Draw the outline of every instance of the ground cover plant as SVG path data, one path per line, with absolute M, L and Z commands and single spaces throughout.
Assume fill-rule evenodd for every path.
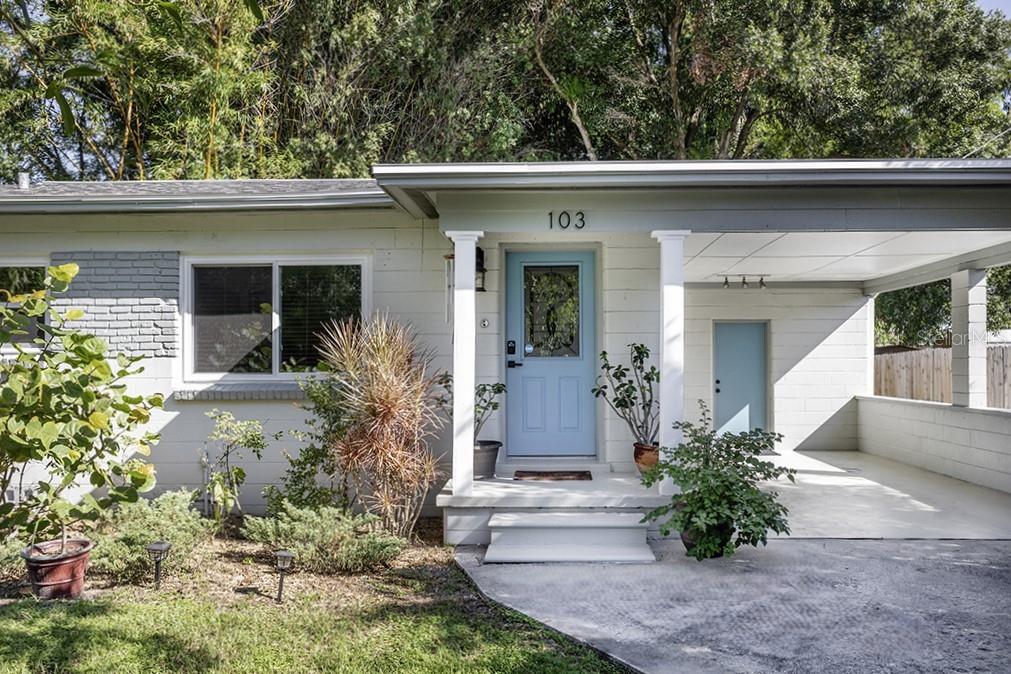
M 358 515 L 331 507 L 299 508 L 285 501 L 271 517 L 246 517 L 242 533 L 248 539 L 265 545 L 268 552 L 279 549 L 287 549 L 294 552 L 301 568 L 320 573 L 353 573 L 373 570 L 388 564 L 400 554 L 407 543 L 404 539 L 388 534 L 381 529 L 378 518 L 370 515 Z
M 451 549 L 441 545 L 438 521 L 422 520 L 420 538 L 387 567 L 370 573 L 334 576 L 311 573 L 295 563 L 295 572 L 286 578 L 284 604 L 274 603 L 277 579 L 270 557 L 258 543 L 230 538 L 211 538 L 197 546 L 202 562 L 188 574 L 167 575 L 159 592 L 149 582 L 105 588 L 96 583 L 85 601 L 42 603 L 29 599 L 0 601 L 0 674 L 59 671 L 72 673 L 249 672 L 450 672 L 613 673 L 625 671 L 590 650 L 522 616 L 485 601 L 453 563 Z

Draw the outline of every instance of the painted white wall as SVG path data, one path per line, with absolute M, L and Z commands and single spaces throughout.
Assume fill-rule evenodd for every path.
M 859 447 L 862 451 L 988 487 L 1011 493 L 1011 411 L 1005 410 L 958 407 L 942 403 L 860 395 L 857 399 L 858 415 Z

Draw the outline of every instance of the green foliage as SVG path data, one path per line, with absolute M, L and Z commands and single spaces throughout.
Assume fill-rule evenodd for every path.
M 92 537 L 96 544 L 91 556 L 91 569 L 118 582 L 132 582 L 151 577 L 153 566 L 144 547 L 150 543 L 163 540 L 173 544 L 170 553 L 162 565 L 162 573 L 184 572 L 193 569 L 197 561 L 193 555 L 194 549 L 209 537 L 211 524 L 192 507 L 194 493 L 186 490 L 165 492 L 153 500 L 141 499 L 132 503 L 125 503 L 106 514 L 99 522 Z
M 661 532 L 665 535 L 677 530 L 695 542 L 686 553 L 699 560 L 731 554 L 740 546 L 766 544 L 769 529 L 777 533 L 789 533 L 786 507 L 779 503 L 775 491 L 760 489 L 761 483 L 785 477 L 794 482 L 795 471 L 758 458 L 765 453 L 771 453 L 782 435 L 758 429 L 740 433 L 716 433 L 706 404 L 700 400 L 700 423 L 678 421 L 673 428 L 683 431 L 684 441 L 675 448 L 661 450 L 659 462 L 644 473 L 642 479 L 645 486 L 652 486 L 669 477 L 682 489 L 668 504 L 658 507 L 645 516 L 648 521 L 659 521 Z
M 877 345 L 932 346 L 948 344 L 951 327 L 951 296 L 949 279 L 879 294 L 875 300 L 875 329 Z M 990 332 L 1011 329 L 1011 265 L 989 269 L 987 275 L 987 328 Z
M 65 291 L 78 271 L 76 263 L 49 268 L 44 287 L 32 293 L 12 296 L 4 290 L 0 294 L 15 303 L 11 307 L 0 302 L 0 346 L 13 347 L 16 357 L 0 359 L 0 537 L 12 532 L 31 543 L 50 537 L 65 537 L 67 525 L 84 520 L 95 521 L 115 503 L 137 500 L 139 493 L 154 487 L 154 467 L 133 455 L 147 456 L 158 435 L 140 432 L 154 409 L 162 406 L 162 396 L 134 396 L 127 393 L 124 379 L 144 370 L 136 364 L 142 359 L 120 355 L 110 363 L 106 344 L 95 336 L 67 327 L 67 322 L 81 318 L 85 312 L 74 307 L 62 314 L 51 305 L 55 296 Z M 42 334 L 26 343 L 15 338 L 26 334 L 30 325 Z M 21 500 L 7 500 L 24 486 Z M 40 479 L 32 481 L 28 472 L 32 470 Z
M 26 571 L 25 563 L 20 553 L 26 547 L 24 543 L 16 538 L 10 538 L 0 541 L 0 588 L 17 583 L 25 577 Z
M 492 414 L 500 408 L 500 404 L 496 398 L 506 393 L 506 385 L 500 382 L 491 384 L 484 383 L 479 384 L 475 387 L 474 426 L 474 436 L 476 440 L 479 436 L 481 430 Z
M 233 461 L 243 459 L 242 450 L 250 450 L 257 460 L 262 459 L 262 451 L 268 446 L 260 420 L 237 420 L 232 413 L 215 409 L 206 413 L 215 423 L 214 429 L 208 437 L 208 443 L 217 448 L 213 459 L 205 447 L 202 463 L 207 473 L 206 492 L 212 502 L 212 513 L 217 531 L 222 528 L 225 518 L 234 511 L 241 511 L 241 505 L 239 500 L 241 488 L 246 478 L 245 470 L 239 466 L 233 465 Z
M 985 14 L 972 0 L 853 0 L 745 0 L 729 2 L 638 0 L 617 7 L 606 0 L 514 2 L 459 0 L 360 2 L 220 1 L 0 0 L 0 176 L 12 176 L 22 165 L 47 178 L 365 177 L 376 162 L 578 159 L 643 159 L 872 156 L 1004 156 L 1011 150 L 1011 136 L 994 139 L 1009 123 L 1006 94 L 1011 88 L 1011 24 L 998 13 Z
M 629 343 L 630 367 L 620 364 L 612 365 L 606 350 L 600 353 L 602 374 L 597 377 L 592 393 L 597 398 L 603 398 L 612 409 L 628 426 L 636 442 L 652 446 L 656 444 L 659 431 L 659 403 L 654 390 L 659 381 L 660 374 L 657 368 L 651 365 L 647 367 L 650 351 L 644 344 Z
M 356 573 L 374 570 L 394 560 L 406 546 L 406 540 L 385 533 L 379 525 L 379 518 L 369 515 L 356 515 L 331 507 L 313 508 L 298 508 L 284 501 L 272 517 L 263 518 L 247 517 L 242 532 L 248 539 L 269 546 L 271 550 L 288 549 L 295 553 L 295 565 L 311 572 L 326 573 Z
M 271 485 L 264 490 L 269 512 L 277 513 L 286 501 L 299 508 L 318 508 L 331 505 L 342 510 L 350 509 L 354 503 L 354 494 L 351 488 L 350 476 L 342 470 L 334 448 L 351 422 L 332 377 L 324 376 L 301 379 L 299 384 L 308 401 L 299 405 L 308 413 L 306 422 L 308 430 L 292 430 L 291 434 L 304 444 L 297 455 L 285 454 L 289 465 L 279 487 Z

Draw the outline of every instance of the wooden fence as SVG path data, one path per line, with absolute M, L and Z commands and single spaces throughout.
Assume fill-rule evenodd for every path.
M 878 354 L 875 358 L 875 395 L 951 403 L 951 348 L 933 348 L 913 351 Z M 997 408 L 1011 408 L 1011 345 L 990 345 L 987 352 L 988 370 L 987 406 Z

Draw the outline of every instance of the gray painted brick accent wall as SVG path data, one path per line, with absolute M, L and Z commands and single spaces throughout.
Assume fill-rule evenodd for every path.
M 179 255 L 178 251 L 128 252 L 73 251 L 52 253 L 52 264 L 57 265 L 73 262 L 79 265 L 80 271 L 67 293 L 55 305 L 62 311 L 73 306 L 85 310 L 85 318 L 72 324 L 107 340 L 111 352 L 150 357 L 172 357 L 176 355 L 179 326 L 178 302 L 179 298 Z

